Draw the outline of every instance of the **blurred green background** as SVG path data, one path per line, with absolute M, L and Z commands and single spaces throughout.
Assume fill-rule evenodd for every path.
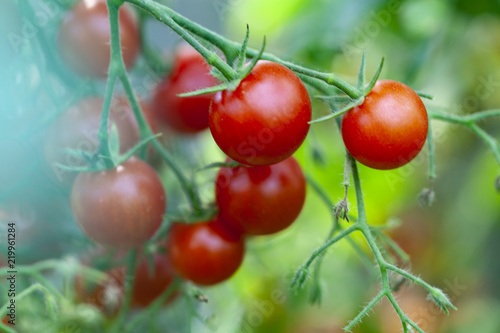
M 462 114 L 500 107 L 500 2 L 496 0 L 455 1 L 423 0 L 402 1 L 346 0 L 179 0 L 163 2 L 191 19 L 236 41 L 242 41 L 247 22 L 251 32 L 250 44 L 258 49 L 265 34 L 268 42 L 267 51 L 310 68 L 333 72 L 351 83 L 355 82 L 363 48 L 367 53 L 367 73 L 372 76 L 382 56 L 387 56 L 381 78 L 401 81 L 415 89 L 435 95 L 434 101 L 426 101 L 428 108 L 444 108 L 450 112 Z M 377 226 L 397 217 L 403 222 L 389 234 L 412 256 L 411 270 L 433 285 L 445 290 L 459 310 L 447 317 L 428 301 L 420 288 L 403 285 L 397 296 L 404 310 L 427 332 L 452 333 L 500 333 L 500 196 L 493 185 L 500 172 L 492 154 L 481 141 L 466 129 L 434 121 L 437 166 L 436 201 L 431 208 L 419 207 L 417 196 L 427 185 L 427 152 L 425 148 L 416 160 L 401 169 L 383 172 L 360 167 L 369 223 Z M 45 11 L 47 19 L 32 27 L 28 23 L 33 14 L 19 9 L 13 0 L 2 0 L 0 7 L 0 92 L 0 220 L 2 226 L 0 257 L 5 255 L 5 223 L 14 220 L 18 227 L 17 264 L 28 264 L 51 258 L 78 257 L 92 247 L 73 220 L 68 197 L 70 189 L 54 179 L 43 154 L 44 136 L 54 117 L 84 95 L 103 94 L 105 81 L 88 82 L 77 77 L 62 65 L 57 56 L 48 56 L 39 45 L 44 44 L 56 54 L 55 35 L 70 1 L 30 0 L 36 12 Z M 330 211 L 310 188 L 306 204 L 300 217 L 291 228 L 277 235 L 250 240 L 244 264 L 231 280 L 221 285 L 203 290 L 210 303 L 195 304 L 199 319 L 187 310 L 186 301 L 182 299 L 164 310 L 143 332 L 252 332 L 322 333 L 339 332 L 378 291 L 379 285 L 364 263 L 345 240 L 327 251 L 321 272 L 322 306 L 309 304 L 311 279 L 300 293 L 290 291 L 289 284 L 294 272 L 325 239 L 331 226 Z M 341 200 L 344 146 L 335 125 L 332 121 L 314 125 L 305 143 L 296 154 L 305 172 L 321 184 L 333 201 Z M 189 171 L 224 158 L 207 131 L 194 138 L 168 136 L 168 147 Z M 353 333 L 402 332 L 400 321 L 388 303 L 383 302 Z M 167 66 L 179 38 L 158 22 L 151 20 L 146 23 L 145 43 L 161 52 Z M 18 303 L 20 332 L 35 332 L 36 323 L 45 320 L 41 300 L 33 303 Z M 162 163 L 156 162 L 168 193 L 168 212 L 176 215 L 185 205 L 178 183 Z M 137 91 L 146 100 L 154 87 L 143 83 L 152 72 L 157 80 L 163 76 L 142 59 L 130 73 Z M 196 174 L 204 202 L 213 201 L 213 181 L 216 169 Z M 500 120 L 492 119 L 479 125 L 495 137 L 500 138 Z M 317 118 L 329 111 L 324 104 L 314 98 L 314 114 Z M 54 284 L 62 289 L 62 274 L 47 272 Z M 25 288 L 34 281 L 19 279 L 19 288 Z M 0 283 L 0 301 L 3 305 L 7 296 Z M 364 250 L 368 251 L 362 239 L 354 237 Z M 21 40 L 12 39 L 13 34 L 26 37 Z M 351 206 L 355 210 L 354 197 L 350 197 Z

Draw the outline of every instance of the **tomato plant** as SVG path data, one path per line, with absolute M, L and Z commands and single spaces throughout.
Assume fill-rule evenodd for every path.
M 293 156 L 275 165 L 250 167 L 242 166 L 231 168 L 221 168 L 218 174 L 216 182 L 216 198 L 221 222 L 239 234 L 262 235 L 275 233 L 284 229 L 293 223 L 299 214 L 305 201 L 306 189 L 305 177 L 300 166 Z
M 111 53 L 110 44 L 110 25 L 106 0 L 79 0 L 72 10 L 68 12 L 59 29 L 58 42 L 61 55 L 66 64 L 81 75 L 101 78 L 107 76 Z M 138 24 L 133 12 L 126 6 L 121 6 L 119 16 L 121 49 L 125 66 L 129 69 L 133 65 L 140 51 L 140 34 L 138 28 Z
M 81 100 L 72 106 L 56 119 L 47 132 L 44 145 L 44 154 L 47 162 L 59 180 L 63 180 L 69 184 L 74 180 L 76 174 L 56 167 L 55 163 L 59 163 L 70 166 L 77 166 L 82 165 L 83 159 L 67 154 L 66 150 L 71 149 L 84 151 L 90 153 L 94 152 L 98 146 L 98 133 L 103 104 L 103 99 L 100 97 L 89 97 Z M 110 119 L 110 123 L 114 123 L 118 130 L 120 141 L 120 151 L 123 153 L 130 149 L 139 142 L 139 134 L 137 124 L 127 99 L 123 96 L 118 96 L 113 100 L 109 115 Z M 153 130 L 156 130 L 154 115 L 146 103 L 141 103 L 141 107 L 147 120 Z
M 167 240 L 167 252 L 170 257 L 173 266 L 180 276 L 197 284 L 207 286 L 219 283 L 231 277 L 241 265 L 245 250 L 244 242 L 242 238 L 236 236 L 224 228 L 224 227 L 217 219 L 215 221 L 191 224 L 174 223 L 169 233 Z
M 428 129 L 428 117 L 425 106 L 417 93 L 407 86 L 399 82 L 387 80 L 382 80 L 377 82 L 362 104 L 352 109 L 343 116 L 342 123 L 342 136 L 347 149 L 356 160 L 365 165 L 377 169 L 393 169 L 405 165 L 418 155 L 426 140 Z
M 76 220 L 87 236 L 102 245 L 120 249 L 131 249 L 140 246 L 152 236 L 161 224 L 166 205 L 166 195 L 161 182 L 154 169 L 144 162 L 136 158 L 132 157 L 124 163 L 113 169 L 90 173 L 80 173 L 74 183 L 71 195 L 71 204 Z
M 211 105 L 209 116 L 210 129 L 215 141 L 221 149 L 225 153 L 232 159 L 245 165 L 270 165 L 284 160 L 293 154 L 303 142 L 309 130 L 311 117 L 311 102 L 307 91 L 303 83 L 291 70 L 280 64 L 267 61 L 259 61 L 248 76 L 244 78 L 234 91 L 226 90 L 216 93 Z
M 203 130 L 208 127 L 208 112 L 213 93 L 187 97 L 178 97 L 179 94 L 217 85 L 217 80 L 210 73 L 210 68 L 203 57 L 190 46 L 183 44 L 176 53 L 171 72 L 160 84 L 156 89 L 154 93 L 154 105 L 155 111 L 158 117 L 163 123 L 179 132 L 186 133 L 195 133 Z

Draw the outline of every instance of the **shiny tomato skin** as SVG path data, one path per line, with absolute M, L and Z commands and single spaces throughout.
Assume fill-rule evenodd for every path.
M 65 63 L 79 74 L 97 78 L 103 78 L 107 76 L 110 59 L 110 25 L 106 0 L 79 0 L 73 8 L 66 15 L 59 30 L 58 43 L 60 54 Z M 140 51 L 140 35 L 137 20 L 129 7 L 121 5 L 119 13 L 119 24 L 121 48 L 126 69 L 132 67 Z
M 259 61 L 252 71 L 240 84 L 234 91 L 225 90 L 216 94 L 212 102 L 209 115 L 210 129 L 214 139 L 222 151 L 232 159 L 243 164 L 253 166 L 274 164 L 284 160 L 293 154 L 300 146 L 304 140 L 309 130 L 312 110 L 309 95 L 303 83 L 293 72 L 284 66 L 273 62 L 265 61 Z
M 134 284 L 132 298 L 132 305 L 136 307 L 147 307 L 158 297 L 170 287 L 174 281 L 175 277 L 175 272 L 172 266 L 169 257 L 165 254 L 157 253 L 153 255 L 154 273 L 150 272 L 148 258 L 143 259 L 136 269 L 136 274 L 134 280 Z M 167 304 L 173 301 L 178 295 L 178 293 L 173 292 L 170 297 L 166 300 L 164 304 Z
M 177 95 L 183 93 L 214 86 L 218 84 L 216 79 L 210 74 L 210 68 L 203 57 L 191 47 L 187 45 L 183 45 L 178 50 L 175 57 L 173 67 L 170 73 L 160 84 L 155 90 L 153 103 L 155 112 L 158 118 L 167 126 L 181 133 L 196 133 L 208 128 L 208 113 L 211 100 L 214 95 L 213 93 L 189 97 L 178 97 Z
M 388 80 L 381 80 L 376 83 L 373 89 L 365 98 L 363 103 L 347 112 L 342 118 L 342 136 L 346 147 L 349 152 L 357 161 L 371 168 L 385 170 L 397 168 L 408 163 L 417 156 L 425 143 L 428 131 L 428 116 L 425 106 L 417 93 L 407 86 L 399 82 Z
M 60 163 L 72 167 L 82 165 L 83 160 L 67 154 L 66 149 L 83 150 L 91 154 L 98 148 L 98 133 L 104 100 L 100 97 L 88 97 L 77 102 L 57 118 L 49 128 L 46 135 L 44 145 L 44 153 L 46 161 L 53 172 L 56 181 L 71 185 L 77 175 L 72 172 L 60 169 L 55 164 Z M 114 123 L 118 129 L 120 141 L 120 152 L 123 153 L 135 146 L 139 141 L 139 134 L 138 127 L 129 103 L 125 96 L 117 96 L 112 102 L 109 115 L 110 123 Z M 141 102 L 142 111 L 152 129 L 156 132 L 156 126 L 154 116 L 148 105 Z
M 306 193 L 306 184 L 304 175 L 300 166 L 294 157 L 289 158 L 274 165 L 251 167 L 241 166 L 233 168 L 221 168 L 218 174 L 216 182 L 216 198 L 219 209 L 220 221 L 236 233 L 251 235 L 266 235 L 275 233 L 285 229 L 293 223 L 299 215 L 304 204 Z
M 169 233 L 167 240 L 167 252 L 175 269 L 180 276 L 197 284 L 203 286 L 208 286 L 216 284 L 228 279 L 235 273 L 240 266 L 244 257 L 245 247 L 244 240 L 240 237 L 236 236 L 224 228 L 217 219 L 215 221 L 191 224 L 174 223 Z
M 166 208 L 166 195 L 162 183 L 153 168 L 138 158 L 133 157 L 114 169 L 89 173 L 80 173 L 74 183 L 71 195 L 71 204 L 76 221 L 89 238 L 104 246 L 124 250 L 136 248 L 142 245 L 156 232 L 160 225 Z

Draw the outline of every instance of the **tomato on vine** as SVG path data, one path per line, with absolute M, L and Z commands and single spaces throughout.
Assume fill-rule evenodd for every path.
M 227 90 L 217 92 L 211 104 L 209 116 L 210 129 L 215 141 L 224 153 L 237 162 L 248 165 L 268 165 L 277 163 L 284 160 L 293 154 L 300 146 L 304 140 L 309 130 L 312 110 L 309 95 L 303 83 L 291 70 L 280 64 L 267 61 L 259 61 L 248 76 L 242 80 L 238 87 L 233 91 Z
M 178 97 L 179 94 L 188 92 L 217 85 L 217 81 L 210 73 L 210 68 L 203 57 L 194 49 L 191 46 L 183 44 L 177 51 L 174 61 L 172 70 L 168 76 L 164 79 L 156 89 L 154 93 L 154 108 L 158 118 L 167 126 L 183 133 L 195 133 L 203 130 L 208 127 L 208 115 L 210 103 L 214 93 L 188 97 Z
M 110 24 L 106 0 L 79 0 L 73 8 L 65 17 L 59 30 L 58 39 L 58 44 L 61 56 L 67 65 L 81 75 L 102 78 L 107 76 L 111 56 L 110 43 Z M 119 13 L 119 25 L 121 49 L 126 68 L 132 67 L 140 51 L 140 36 L 137 19 L 134 17 L 134 13 L 126 6 L 121 6 Z
M 58 181 L 63 181 L 70 185 L 76 176 L 75 173 L 57 168 L 55 163 L 59 163 L 73 167 L 82 165 L 83 160 L 67 154 L 66 149 L 80 150 L 92 153 L 97 149 L 99 144 L 97 135 L 101 119 L 101 115 L 104 101 L 101 97 L 89 97 L 82 100 L 72 106 L 56 119 L 50 127 L 45 138 L 44 147 L 44 153 L 46 161 L 54 172 Z M 123 153 L 135 146 L 139 141 L 139 135 L 138 126 L 129 103 L 125 96 L 117 96 L 112 102 L 109 114 L 110 123 L 115 124 L 118 130 L 120 142 L 120 152 Z M 154 116 L 147 104 L 141 102 L 141 108 L 148 123 L 151 126 L 153 131 L 157 131 Z
M 240 237 L 238 237 L 225 228 L 217 219 L 215 221 L 191 224 L 174 223 L 169 233 L 167 240 L 167 252 L 175 269 L 180 276 L 199 285 L 207 286 L 216 284 L 228 279 L 235 273 L 240 266 L 242 262 L 245 250 L 244 240 Z
M 166 208 L 166 195 L 160 179 L 152 167 L 136 157 L 133 157 L 113 169 L 88 173 L 80 173 L 74 183 L 71 195 L 71 204 L 76 221 L 87 236 L 99 244 L 109 247 L 125 250 L 139 247 L 147 241 L 156 232 L 160 225 Z
M 342 118 L 342 136 L 346 147 L 350 154 L 359 162 L 369 167 L 384 170 L 397 168 L 406 164 L 416 157 L 422 148 L 426 140 L 428 131 L 428 116 L 425 106 L 417 93 L 407 86 L 399 82 L 388 80 L 382 80 L 377 82 L 362 104 L 350 110 Z
M 216 198 L 219 209 L 220 221 L 238 234 L 259 235 L 273 234 L 286 228 L 294 222 L 300 213 L 304 204 L 306 192 L 306 183 L 304 175 L 300 166 L 293 156 L 274 165 L 253 167 L 239 166 L 234 168 L 226 167 L 220 169 L 216 181 Z

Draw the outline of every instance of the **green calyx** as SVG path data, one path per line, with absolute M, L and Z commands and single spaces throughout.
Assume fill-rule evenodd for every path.
M 205 88 L 190 92 L 177 95 L 179 97 L 189 97 L 212 93 L 225 90 L 234 91 L 240 85 L 241 81 L 247 77 L 261 58 L 264 52 L 266 44 L 266 38 L 264 35 L 263 43 L 259 52 L 252 60 L 251 63 L 246 66 L 245 65 L 247 58 L 247 51 L 249 36 L 249 27 L 248 24 L 245 38 L 239 51 L 233 69 L 234 73 L 234 77 L 229 77 L 225 75 L 217 68 L 213 67 L 211 71 L 212 75 L 222 82 L 221 84 L 213 87 Z

